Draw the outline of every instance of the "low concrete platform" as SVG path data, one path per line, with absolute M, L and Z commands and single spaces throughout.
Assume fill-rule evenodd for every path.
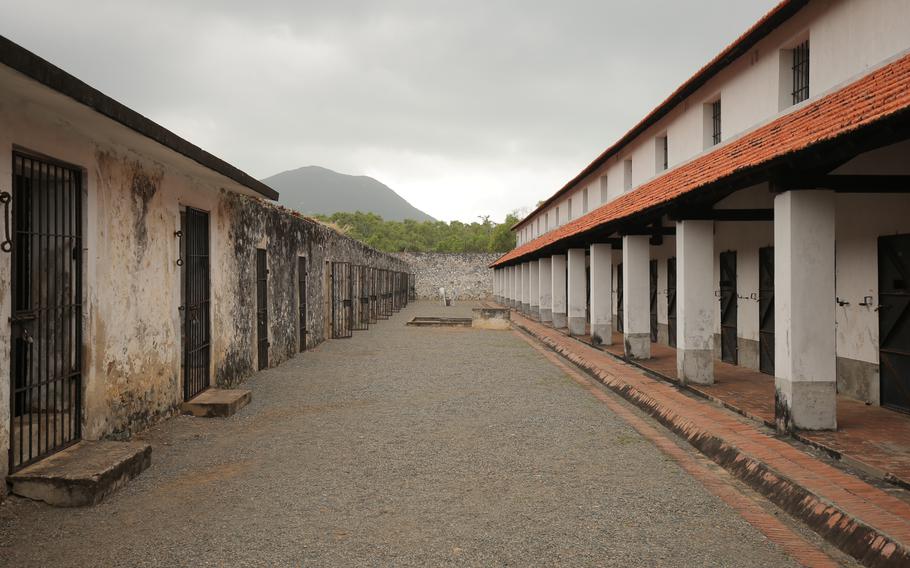
M 220 389 L 210 388 L 188 401 L 181 403 L 180 408 L 183 413 L 198 417 L 229 417 L 251 402 L 251 391 L 240 389 Z
M 472 318 L 447 317 L 425 316 L 417 316 L 406 322 L 406 326 L 427 327 L 470 327 L 472 324 Z
M 55 506 L 70 507 L 93 505 L 98 503 L 151 465 L 151 445 L 142 442 L 82 441 L 7 477 L 7 481 L 12 485 L 12 493 L 35 500 L 43 501 Z
M 484 305 L 478 308 L 473 308 L 472 323 L 472 328 L 499 330 L 507 330 L 511 329 L 510 316 L 510 310 L 506 308 Z

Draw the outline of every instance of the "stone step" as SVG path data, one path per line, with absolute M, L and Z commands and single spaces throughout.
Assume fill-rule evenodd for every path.
M 142 442 L 82 441 L 8 476 L 7 481 L 12 485 L 12 493 L 27 498 L 43 501 L 55 506 L 70 507 L 92 505 L 96 504 L 148 468 L 151 463 L 151 446 Z
M 198 417 L 229 417 L 251 402 L 252 395 L 250 390 L 234 389 L 222 389 L 210 388 L 188 401 L 181 403 L 180 408 L 183 413 Z

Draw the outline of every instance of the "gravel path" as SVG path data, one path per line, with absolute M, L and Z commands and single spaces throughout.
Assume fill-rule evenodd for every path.
M 403 321 L 415 315 L 468 315 L 469 307 L 443 308 L 421 302 L 349 340 L 332 341 L 248 381 L 254 401 L 238 415 L 226 420 L 176 418 L 142 435 L 154 445 L 153 467 L 109 500 L 93 508 L 61 510 L 15 497 L 0 506 L 0 566 L 361 566 L 491 565 L 730 566 L 794 566 L 789 558 L 661 452 L 512 332 L 406 328 Z

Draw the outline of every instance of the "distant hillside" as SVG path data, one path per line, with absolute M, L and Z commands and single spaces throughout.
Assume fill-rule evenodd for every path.
M 355 176 L 338 173 L 328 169 L 316 166 L 308 166 L 278 174 L 262 180 L 266 184 L 280 193 L 279 203 L 306 214 L 319 214 L 330 215 L 337 212 L 353 212 L 357 211 L 374 213 L 387 220 L 401 221 L 407 219 L 419 221 L 435 221 L 432 217 L 414 207 L 391 189 L 375 179 L 365 176 Z

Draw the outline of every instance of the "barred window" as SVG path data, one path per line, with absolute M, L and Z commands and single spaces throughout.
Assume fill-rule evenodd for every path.
M 582 214 L 584 214 L 588 212 L 588 189 L 587 187 L 583 189 L 582 202 Z
M 796 46 L 792 51 L 792 100 L 793 104 L 799 103 L 809 98 L 809 41 L 808 40 Z
M 601 204 L 605 204 L 608 200 L 608 179 L 606 175 L 600 177 L 600 200 Z
M 711 103 L 712 131 L 712 142 L 714 146 L 721 142 L 721 102 L 719 98 L 718 100 Z

